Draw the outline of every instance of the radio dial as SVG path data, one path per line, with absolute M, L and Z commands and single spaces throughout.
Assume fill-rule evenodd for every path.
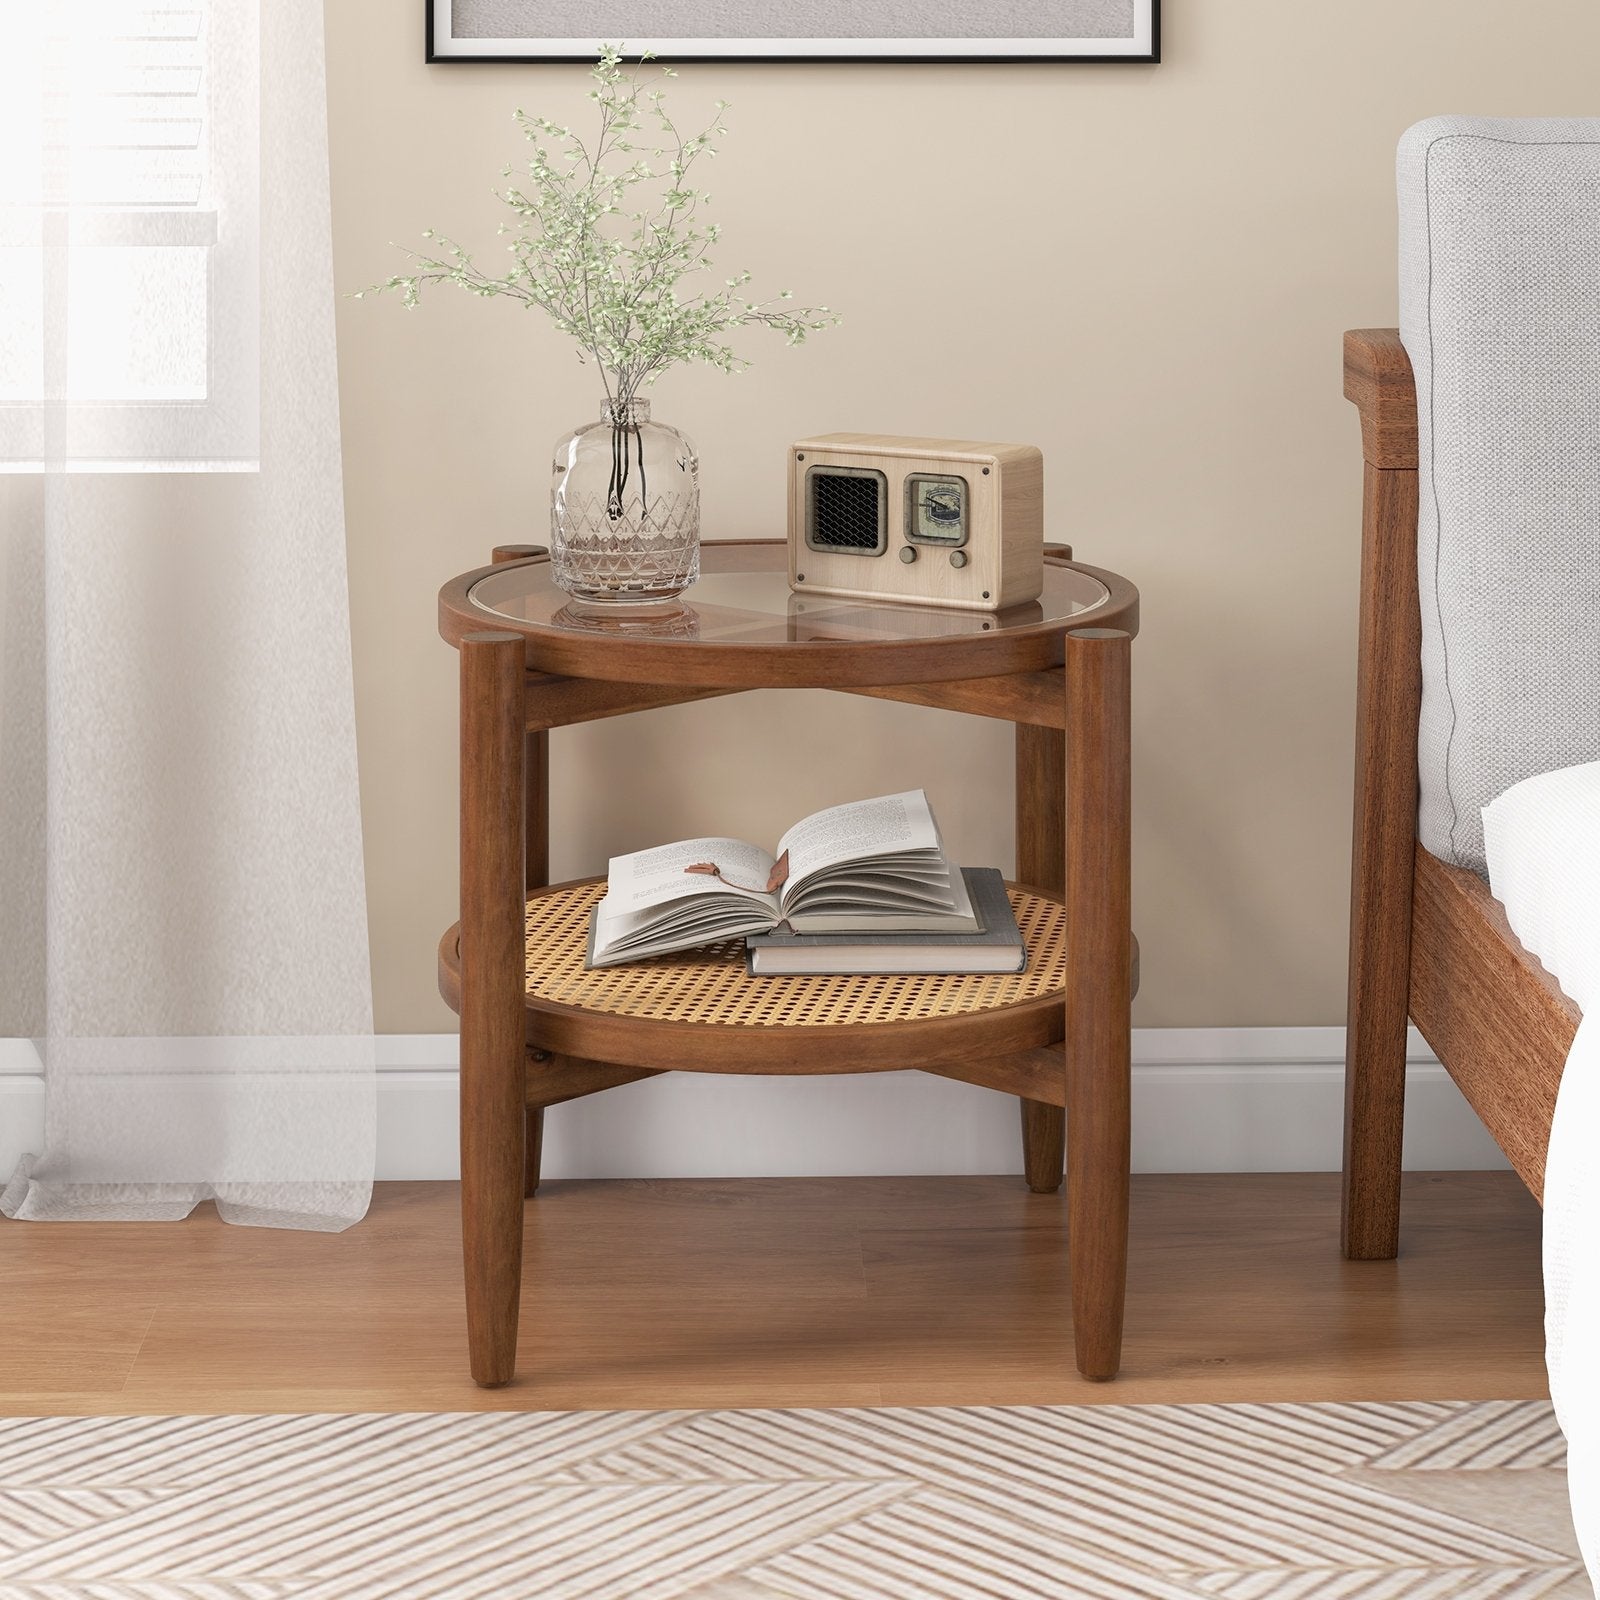
M 909 564 L 915 562 L 917 558 L 917 550 L 909 545 L 901 547 L 899 551 L 899 559 L 904 563 Z

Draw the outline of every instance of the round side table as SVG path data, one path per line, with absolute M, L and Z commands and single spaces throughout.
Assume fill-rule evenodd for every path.
M 440 632 L 461 654 L 461 918 L 439 945 L 440 990 L 461 1017 L 462 1208 L 471 1373 L 479 1385 L 498 1386 L 514 1376 L 525 1199 L 536 1190 L 544 1108 L 667 1069 L 738 1073 L 824 1073 L 922 1069 L 1016 1095 L 1021 1101 L 1026 1179 L 1037 1193 L 1055 1192 L 1066 1170 L 1075 1349 L 1080 1372 L 1093 1380 L 1114 1377 L 1120 1360 L 1127 1241 L 1131 1000 L 1137 986 L 1137 951 L 1129 921 L 1129 671 L 1139 603 L 1133 585 L 1048 546 L 1040 600 L 990 614 L 790 593 L 783 541 L 725 541 L 703 546 L 701 579 L 676 604 L 613 611 L 574 603 L 551 583 L 547 555 L 533 547 L 500 547 L 491 566 L 461 575 L 440 591 Z M 583 966 L 589 914 L 604 881 L 548 885 L 549 730 L 558 727 L 750 689 L 825 688 L 999 718 L 1016 724 L 1017 882 L 1008 887 L 1030 954 L 1024 974 L 980 977 L 748 977 L 738 944 L 590 972 Z

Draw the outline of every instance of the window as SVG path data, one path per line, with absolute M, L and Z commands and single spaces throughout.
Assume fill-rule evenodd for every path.
M 0 41 L 0 470 L 204 470 L 253 468 L 258 451 L 258 39 L 255 6 L 224 0 L 155 5 L 127 0 L 38 0 L 9 8 Z

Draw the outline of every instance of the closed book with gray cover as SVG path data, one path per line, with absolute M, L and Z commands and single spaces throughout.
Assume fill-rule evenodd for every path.
M 746 939 L 748 971 L 753 975 L 871 975 L 914 974 L 953 975 L 1022 972 L 1028 956 L 999 870 L 992 868 L 962 868 L 967 890 L 980 925 L 976 932 L 940 934 L 922 932 L 809 934 L 775 933 L 753 934 Z

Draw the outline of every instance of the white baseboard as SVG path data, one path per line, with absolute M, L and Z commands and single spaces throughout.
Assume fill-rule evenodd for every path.
M 1018 1114 L 1011 1098 L 930 1075 L 911 1072 L 816 1078 L 759 1078 L 670 1073 L 554 1108 L 547 1115 L 543 1168 L 547 1177 L 665 1177 L 997 1173 L 1021 1171 Z M 1285 1171 L 1336 1170 L 1341 1162 L 1344 1030 L 1331 1027 L 1276 1028 L 1135 1030 L 1134 1041 L 1134 1167 L 1142 1172 Z M 456 1177 L 456 1037 L 452 1035 L 390 1035 L 378 1037 L 379 1092 L 378 1176 L 383 1179 L 444 1179 Z M 1413 1032 L 1408 1069 L 1405 1164 L 1416 1171 L 1503 1168 L 1505 1161 L 1444 1071 Z M 29 1041 L 0 1039 L 0 1179 L 42 1139 L 43 1085 L 38 1058 Z

